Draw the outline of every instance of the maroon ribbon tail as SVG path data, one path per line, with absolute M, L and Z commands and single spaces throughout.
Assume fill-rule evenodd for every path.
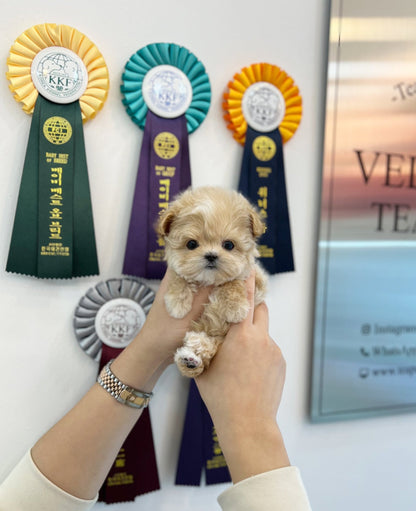
M 150 418 L 149 409 L 145 408 L 141 416 L 129 434 L 119 452 L 99 492 L 99 501 L 110 503 L 133 501 L 137 496 L 160 489 L 159 479 Z M 112 359 L 117 357 L 122 350 L 110 347 L 103 344 L 100 365 L 100 370 Z

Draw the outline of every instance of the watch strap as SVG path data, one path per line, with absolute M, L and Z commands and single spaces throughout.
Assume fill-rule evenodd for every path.
M 111 370 L 111 365 L 114 359 L 112 359 L 104 366 L 97 378 L 97 383 L 102 387 L 119 402 L 131 407 L 141 409 L 147 407 L 153 394 L 141 391 L 133 388 L 127 385 L 117 378 Z

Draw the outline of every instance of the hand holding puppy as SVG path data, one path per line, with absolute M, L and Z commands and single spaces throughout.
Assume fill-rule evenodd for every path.
M 264 226 L 257 211 L 240 193 L 213 187 L 204 187 L 193 190 L 188 190 L 178 197 L 161 216 L 158 226 L 158 231 L 165 241 L 165 255 L 169 269 L 173 272 L 165 297 L 165 302 L 168 313 L 175 318 L 184 318 L 191 309 L 194 293 L 200 288 L 206 286 L 212 287 L 209 299 L 200 318 L 192 323 L 192 329 L 185 334 L 183 346 L 176 351 L 175 360 L 182 374 L 191 377 L 199 376 L 209 364 L 232 324 L 237 323 L 244 319 L 249 311 L 245 281 L 255 268 L 255 305 L 264 300 L 266 284 L 265 274 L 254 260 L 258 254 L 256 240 L 264 232 Z
M 254 271 L 246 283 L 250 309 L 248 315 L 242 322 L 231 326 L 225 340 L 208 370 L 195 379 L 200 393 L 210 413 L 234 483 L 260 473 L 290 465 L 282 436 L 276 420 L 276 415 L 281 399 L 285 380 L 286 364 L 280 350 L 268 333 L 268 308 L 263 302 L 254 308 Z

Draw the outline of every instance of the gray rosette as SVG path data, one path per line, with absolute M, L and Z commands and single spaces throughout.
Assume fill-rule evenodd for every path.
M 141 329 L 155 297 L 155 292 L 140 280 L 131 277 L 110 279 L 99 283 L 94 287 L 89 289 L 85 295 L 81 298 L 75 310 L 73 324 L 76 337 L 82 349 L 92 358 L 98 362 L 101 356 L 102 342 L 112 347 L 121 349 L 128 345 Z

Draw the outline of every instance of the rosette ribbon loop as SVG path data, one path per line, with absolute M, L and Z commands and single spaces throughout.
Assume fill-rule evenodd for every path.
M 224 95 L 223 107 L 226 113 L 224 117 L 235 139 L 244 146 L 243 158 L 239 183 L 239 190 L 257 207 L 266 225 L 266 229 L 259 242 L 260 261 L 265 269 L 271 274 L 294 271 L 294 264 L 285 176 L 283 152 L 283 144 L 293 136 L 300 122 L 302 113 L 302 100 L 297 87 L 287 73 L 276 66 L 264 63 L 260 63 L 244 68 L 228 85 L 228 90 Z
M 95 360 L 99 362 L 99 372 L 112 359 L 116 358 L 138 333 L 142 327 L 146 316 L 154 300 L 154 292 L 138 279 L 130 278 L 110 279 L 91 288 L 80 300 L 74 314 L 74 328 L 76 336 L 82 349 Z M 149 407 L 143 409 L 141 417 L 136 423 L 124 442 L 99 492 L 99 501 L 110 503 L 133 501 L 137 496 L 160 488 L 149 410 Z
M 194 131 L 204 119 L 209 109 L 211 94 L 209 80 L 202 63 L 186 49 L 170 43 L 155 43 L 142 48 L 130 58 L 125 67 L 121 89 L 125 107 L 132 120 L 144 130 L 130 220 L 123 269 L 123 274 L 161 280 L 166 269 L 164 258 L 164 240 L 156 235 L 155 224 L 160 213 L 165 209 L 172 198 L 191 185 L 188 134 Z
M 32 27 L 21 35 L 12 46 L 9 57 L 7 77 L 16 100 L 22 102 L 24 111 L 33 115 L 19 193 L 6 270 L 42 278 L 66 278 L 98 274 L 98 265 L 82 121 L 94 116 L 104 103 L 108 90 L 108 73 L 103 57 L 88 38 L 74 29 L 64 25 L 44 24 Z

